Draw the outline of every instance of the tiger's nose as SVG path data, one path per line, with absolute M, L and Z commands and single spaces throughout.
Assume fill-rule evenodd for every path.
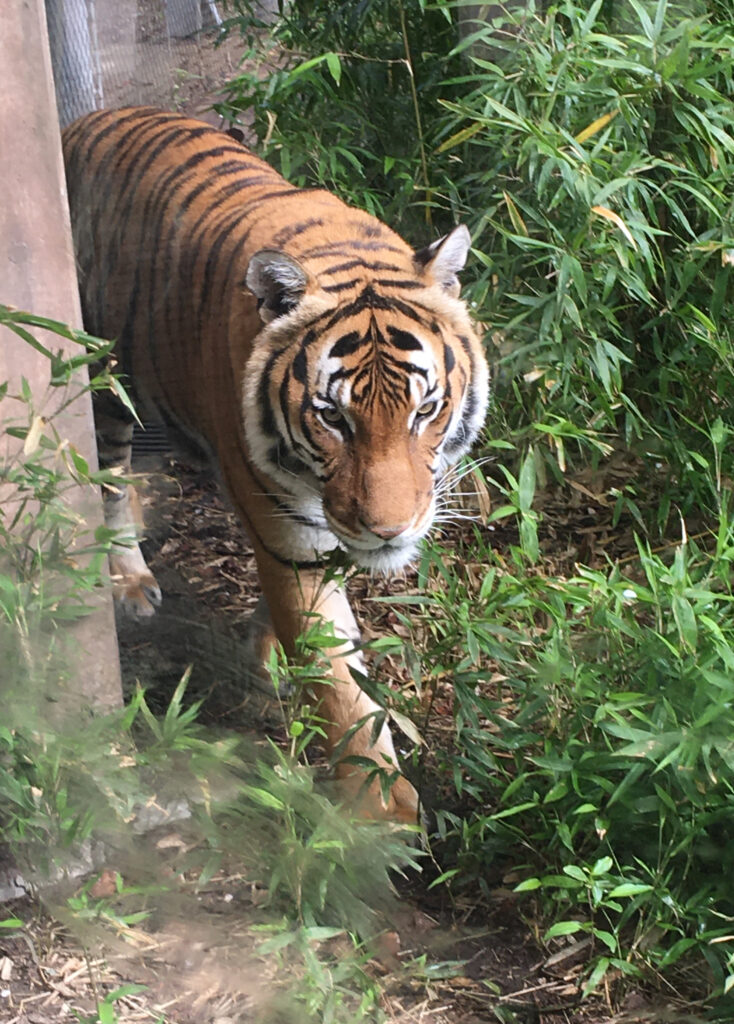
M 364 524 L 371 533 L 383 540 L 389 540 L 399 536 L 408 529 L 409 523 L 406 522 L 395 526 L 373 525 Z

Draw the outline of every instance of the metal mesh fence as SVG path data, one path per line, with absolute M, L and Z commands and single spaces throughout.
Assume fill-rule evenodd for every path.
M 146 104 L 193 113 L 206 107 L 219 86 L 236 68 L 234 40 L 217 47 L 221 17 L 219 0 L 45 0 L 59 116 L 62 127 L 84 113 L 102 107 L 117 107 L 129 104 Z

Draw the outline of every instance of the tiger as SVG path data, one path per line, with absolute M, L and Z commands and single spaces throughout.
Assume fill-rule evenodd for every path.
M 490 380 L 482 345 L 460 294 L 458 275 L 465 265 L 472 238 L 463 224 L 417 252 L 378 219 L 321 188 L 296 188 L 234 138 L 198 120 L 144 106 L 86 114 L 62 133 L 66 175 L 85 329 L 98 336 L 115 339 L 118 368 L 130 379 L 143 419 L 157 418 L 212 461 L 254 549 L 264 605 L 262 653 L 275 641 L 293 658 L 300 635 L 317 621 L 331 629 L 326 669 L 309 694 L 323 722 L 324 746 L 336 759 L 335 773 L 345 800 L 357 802 L 365 816 L 415 824 L 419 813 L 418 794 L 400 770 L 385 713 L 357 682 L 364 672 L 359 631 L 343 586 L 328 567 L 336 552 L 367 570 L 390 574 L 410 563 L 433 522 L 447 470 L 469 450 L 484 424 Z M 162 593 L 139 548 L 140 519 L 129 486 L 104 488 L 105 521 L 118 537 L 109 561 L 119 603 L 142 619 L 158 607 Z M 101 465 L 129 472 L 133 417 L 117 399 L 104 392 L 97 395 L 96 426 Z

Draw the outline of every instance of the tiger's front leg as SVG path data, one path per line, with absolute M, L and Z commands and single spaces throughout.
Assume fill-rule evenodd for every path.
M 329 755 L 339 748 L 336 773 L 342 789 L 362 813 L 369 817 L 384 818 L 414 825 L 418 818 L 418 796 L 413 786 L 400 774 L 390 729 L 384 723 L 373 743 L 375 718 L 383 710 L 360 688 L 351 671 L 365 672 L 361 656 L 355 648 L 359 641 L 359 631 L 344 590 L 332 581 L 327 582 L 321 572 L 312 570 L 293 572 L 260 550 L 257 557 L 262 588 L 270 610 L 274 633 L 290 657 L 296 652 L 299 637 L 317 625 L 334 634 L 338 644 L 320 653 L 328 659 L 328 672 L 322 682 L 312 685 L 310 694 L 325 733 L 324 745 Z M 387 800 L 383 796 L 378 773 L 370 780 L 370 770 L 346 761 L 352 757 L 367 759 L 392 778 Z
M 125 614 L 137 619 L 144 619 L 153 615 L 161 602 L 161 591 L 155 578 L 146 564 L 138 542 L 143 530 L 143 516 L 139 498 L 133 486 L 121 482 L 120 484 L 104 484 L 102 490 L 105 525 L 115 534 L 109 556 L 110 572 L 116 604 Z M 118 399 L 108 392 L 100 391 L 93 395 L 96 437 L 100 467 L 111 470 L 123 477 L 131 474 L 131 454 L 133 431 L 133 418 Z

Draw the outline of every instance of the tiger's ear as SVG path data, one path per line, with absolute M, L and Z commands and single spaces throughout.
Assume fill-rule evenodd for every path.
M 267 323 L 289 312 L 297 306 L 305 291 L 308 281 L 308 277 L 302 266 L 294 259 L 283 252 L 276 250 L 263 249 L 254 254 L 249 263 L 246 274 L 246 285 L 256 297 L 258 310 L 263 321 Z
M 430 273 L 434 280 L 453 296 L 458 296 L 460 287 L 457 274 L 463 269 L 471 243 L 471 237 L 465 225 L 460 225 L 449 233 L 426 248 L 415 252 L 414 259 L 423 274 Z

